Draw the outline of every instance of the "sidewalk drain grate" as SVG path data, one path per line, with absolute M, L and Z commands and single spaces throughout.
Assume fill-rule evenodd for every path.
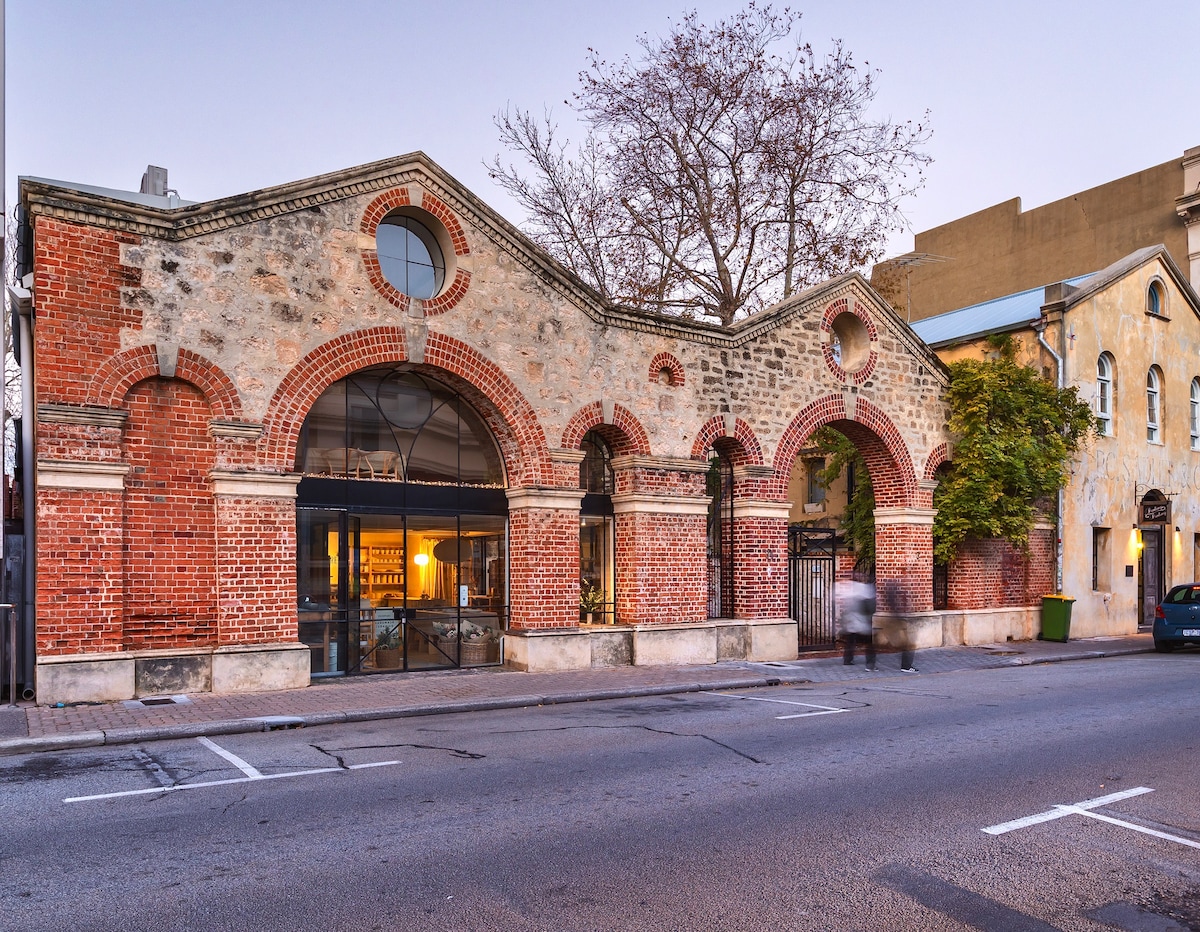
M 127 700 L 122 703 L 125 707 L 131 709 L 169 705 L 186 705 L 191 703 L 188 697 L 183 695 L 166 697 L 151 697 L 139 699 Z

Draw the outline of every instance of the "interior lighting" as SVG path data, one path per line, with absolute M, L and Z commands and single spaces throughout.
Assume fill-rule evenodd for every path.
M 415 565 L 423 567 L 429 564 L 429 555 L 424 553 L 418 553 L 413 557 Z

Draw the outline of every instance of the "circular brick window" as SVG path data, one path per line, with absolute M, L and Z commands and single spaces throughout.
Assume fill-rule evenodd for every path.
M 393 210 L 381 220 L 376 231 L 376 248 L 381 275 L 401 294 L 421 300 L 428 300 L 439 294 L 445 286 L 446 272 L 445 252 L 441 241 L 448 242 L 448 235 L 432 216 L 419 216 L 415 210 Z
M 830 348 L 833 360 L 844 372 L 853 373 L 863 368 L 870 361 L 871 349 L 870 335 L 863 321 L 853 313 L 843 312 L 834 317 L 830 324 Z

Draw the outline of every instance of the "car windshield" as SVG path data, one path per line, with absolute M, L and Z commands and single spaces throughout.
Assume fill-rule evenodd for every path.
M 1195 603 L 1200 602 L 1200 586 L 1183 586 L 1171 591 L 1168 595 L 1165 601 L 1172 603 Z

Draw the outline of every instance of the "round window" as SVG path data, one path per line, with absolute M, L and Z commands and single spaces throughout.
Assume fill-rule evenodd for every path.
M 844 372 L 855 373 L 869 362 L 871 351 L 870 336 L 863 321 L 853 313 L 844 312 L 837 315 L 830 324 L 831 331 L 829 337 L 830 349 L 833 360 Z
M 402 294 L 421 300 L 433 298 L 441 291 L 445 280 L 445 263 L 442 251 L 432 231 L 418 220 L 403 214 L 389 214 L 380 222 L 376 232 L 377 255 L 381 273 L 388 282 Z

